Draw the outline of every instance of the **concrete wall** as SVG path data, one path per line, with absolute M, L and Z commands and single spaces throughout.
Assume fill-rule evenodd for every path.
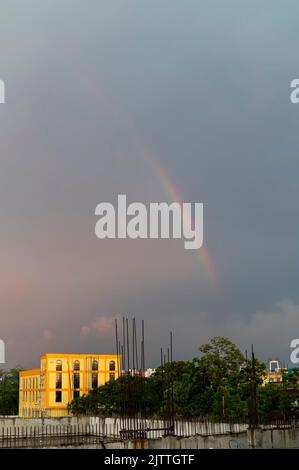
M 84 417 L 39 418 L 4 417 L 6 418 L 0 418 L 0 437 L 2 432 L 8 429 L 35 427 L 40 430 L 46 430 L 46 427 L 78 425 L 82 426 L 89 425 L 96 427 L 99 432 L 109 435 L 119 435 L 120 431 L 124 425 L 120 418 Z M 179 437 L 201 435 L 207 436 L 212 435 L 221 435 L 242 432 L 247 429 L 247 424 L 241 424 L 216 423 L 202 422 L 187 422 L 178 420 L 175 424 L 175 435 Z M 160 438 L 165 434 L 164 427 L 164 422 L 160 420 L 144 420 L 141 427 L 141 421 L 138 428 L 144 427 L 156 430 L 148 432 L 148 438 L 155 439 Z M 134 423 L 127 422 L 125 427 L 134 429 L 137 425 L 138 419 Z
M 218 449 L 239 448 L 243 449 L 250 448 L 270 449 L 281 448 L 299 448 L 299 428 L 291 427 L 280 428 L 270 427 L 257 429 L 253 431 L 247 430 L 245 425 L 232 426 L 224 423 L 181 423 L 177 424 L 177 436 L 162 437 L 164 431 L 154 431 L 148 435 L 148 439 L 144 441 L 122 441 L 106 443 L 106 447 L 110 449 L 130 449 L 143 447 L 150 449 Z M 90 427 L 91 433 L 117 436 L 121 428 L 121 422 L 119 418 L 82 417 L 48 418 L 29 419 L 17 417 L 0 418 L 0 439 L 7 436 L 11 432 L 14 436 L 17 428 L 27 436 L 26 429 L 29 435 L 33 428 L 42 433 L 53 432 L 57 428 L 57 434 L 70 426 Z M 155 420 L 147 423 L 148 427 L 163 427 L 163 422 Z M 184 432 L 189 437 L 182 437 Z
M 196 436 L 187 438 L 169 437 L 154 439 L 149 439 L 142 445 L 147 449 L 175 449 L 179 450 L 194 449 L 245 449 L 252 448 L 252 433 L 248 431 L 229 435 L 205 436 Z M 286 449 L 295 448 L 299 449 L 299 429 L 269 429 L 265 430 L 254 430 L 255 448 L 264 449 Z M 117 443 L 106 443 L 106 449 L 131 449 L 140 447 L 140 443 L 134 442 L 121 442 Z
M 143 442 L 132 442 L 106 443 L 106 449 L 134 449 L 142 447 L 146 449 L 163 449 L 167 450 L 174 449 L 178 450 L 197 449 L 218 449 L 241 448 L 248 448 L 247 432 L 243 432 L 239 434 L 211 436 L 196 436 L 187 438 L 169 437 L 154 439 L 149 439 Z
M 208 436 L 196 436 L 188 438 L 183 438 L 169 437 L 163 438 L 159 440 L 149 440 L 149 448 L 152 449 L 182 449 L 180 450 L 189 449 L 218 449 L 241 448 L 248 448 L 247 432 L 243 432 L 241 433 L 228 435 Z
M 148 448 L 155 449 L 241 449 L 253 448 L 262 449 L 299 449 L 299 428 L 291 428 L 277 429 L 274 428 L 270 429 L 257 429 L 253 431 L 248 431 L 227 435 L 194 436 L 189 438 L 168 437 L 154 440 L 150 439 L 148 443 Z
M 216 423 L 196 421 L 191 422 L 176 420 L 175 425 L 174 434 L 179 437 L 189 437 L 199 435 L 219 435 L 235 433 L 246 431 L 249 425 L 245 424 Z M 162 420 L 144 420 L 142 422 L 136 418 L 135 423 L 127 421 L 125 427 L 131 429 L 138 427 L 140 428 L 156 429 L 153 431 L 148 431 L 148 439 L 162 438 L 165 433 L 164 427 L 165 425 Z M 118 435 L 124 424 L 120 419 L 118 418 L 106 418 L 103 424 L 103 418 L 93 417 L 95 418 L 90 418 L 92 424 L 96 424 L 100 426 L 104 424 L 107 430 L 107 434 L 111 434 Z M 139 426 L 138 421 L 140 421 Z
M 52 418 L 24 418 L 16 416 L 9 417 L 0 417 L 0 433 L 2 428 L 3 429 L 19 427 L 33 427 L 35 426 L 40 427 L 44 427 L 48 425 L 56 426 L 63 425 L 73 425 L 89 423 L 91 418 L 87 417 L 80 417 L 78 418 L 74 417 Z
M 278 429 L 272 428 L 274 429 L 261 429 L 255 430 L 255 448 L 264 449 L 286 448 L 289 449 L 293 448 L 295 449 L 299 449 L 299 428 L 290 428 Z

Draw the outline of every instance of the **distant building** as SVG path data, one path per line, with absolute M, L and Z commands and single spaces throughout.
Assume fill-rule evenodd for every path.
M 147 378 L 148 378 L 155 374 L 156 370 L 155 368 L 151 369 L 153 368 L 149 368 L 144 372 L 144 376 Z
M 120 356 L 114 355 L 52 354 L 43 354 L 40 359 L 40 369 L 20 371 L 19 397 L 19 415 L 26 418 L 41 417 L 57 417 L 68 416 L 67 404 L 75 398 L 81 396 L 111 380 L 118 378 L 118 372 L 121 361 Z
M 149 368 L 148 369 L 143 371 L 144 370 L 136 369 L 131 369 L 131 368 L 128 370 L 122 370 L 121 373 L 122 376 L 131 376 L 148 378 L 155 374 L 156 370 L 157 369 L 153 369 Z
M 283 374 L 288 370 L 284 368 L 281 368 L 278 360 L 276 359 L 270 359 L 269 362 L 268 370 L 265 375 L 264 378 L 263 384 L 265 385 L 271 383 L 282 383 L 283 381 Z

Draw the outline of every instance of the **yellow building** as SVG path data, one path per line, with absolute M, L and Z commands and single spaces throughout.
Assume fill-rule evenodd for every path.
M 269 384 L 272 383 L 283 383 L 283 376 L 284 372 L 287 372 L 287 369 L 285 369 L 281 368 L 278 360 L 270 360 L 269 363 L 268 370 L 265 375 L 263 381 L 263 385 Z
M 264 385 L 272 383 L 283 383 L 283 372 L 281 369 L 276 371 L 270 372 L 266 372 L 265 377 L 264 375 L 263 383 Z
M 67 406 L 74 398 L 81 396 L 103 384 L 118 377 L 120 368 L 121 361 L 120 356 L 114 355 L 56 354 L 43 354 L 40 359 L 40 369 L 29 370 L 20 372 L 19 398 L 19 415 L 22 417 L 34 418 L 32 417 L 59 417 L 68 415 Z

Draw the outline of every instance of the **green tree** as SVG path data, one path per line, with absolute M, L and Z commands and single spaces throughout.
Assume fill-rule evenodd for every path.
M 257 402 L 258 404 L 258 412 L 261 421 L 270 421 L 273 419 L 283 419 L 291 413 L 293 409 L 293 400 L 286 387 L 281 384 L 272 384 L 272 383 L 259 388 L 257 392 L 258 398 Z
M 295 389 L 298 389 L 299 387 L 299 369 L 294 368 L 289 370 L 283 371 L 283 384 L 287 387 Z
M 265 365 L 256 358 L 252 361 L 247 359 L 229 338 L 215 337 L 208 343 L 203 345 L 199 348 L 200 356 L 188 361 L 180 361 L 169 363 L 157 368 L 155 375 L 149 378 L 126 375 L 108 383 L 80 398 L 73 400 L 68 407 L 74 415 L 85 414 L 106 414 L 110 415 L 124 413 L 132 416 L 141 413 L 147 416 L 166 416 L 170 410 L 169 403 L 173 403 L 176 416 L 183 418 L 203 417 L 216 420 L 244 420 L 255 418 L 257 413 L 263 418 L 277 412 L 284 416 L 292 410 L 292 402 L 288 390 L 292 384 L 297 386 L 299 372 L 286 376 L 283 384 L 270 386 L 263 386 L 263 379 L 265 372 Z
M 19 390 L 19 376 L 20 368 L 15 368 L 8 371 L 0 370 L 0 415 L 18 415 Z
M 75 415 L 86 414 L 98 414 L 109 415 L 125 413 L 128 416 L 132 416 L 136 413 L 142 413 L 145 415 L 152 415 L 158 413 L 162 397 L 156 382 L 151 378 L 147 379 L 143 377 L 125 375 L 116 380 L 112 380 L 83 396 L 75 399 L 68 405 L 68 410 Z
M 201 390 L 197 393 L 201 394 L 200 406 L 201 412 L 215 419 L 244 419 L 248 414 L 249 398 L 251 397 L 253 389 L 253 383 L 257 387 L 262 384 L 265 367 L 261 362 L 255 359 L 253 369 L 251 361 L 247 361 L 245 357 L 242 353 L 230 339 L 218 336 L 211 339 L 210 343 L 202 345 L 199 350 L 203 355 L 199 358 L 194 359 L 197 369 L 196 377 L 201 384 Z

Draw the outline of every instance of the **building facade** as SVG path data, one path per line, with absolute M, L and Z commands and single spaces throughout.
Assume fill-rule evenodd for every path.
M 81 396 L 111 380 L 118 378 L 121 361 L 120 356 L 114 355 L 54 354 L 43 354 L 40 359 L 40 369 L 29 370 L 20 372 L 19 396 L 19 415 L 26 418 L 43 417 L 61 417 L 69 415 L 67 408 L 68 404 L 75 398 Z
M 287 373 L 287 369 L 283 368 L 280 367 L 280 363 L 277 359 L 273 359 L 269 361 L 268 369 L 264 377 L 263 383 L 264 385 L 274 383 L 282 384 L 283 382 L 283 377 L 284 373 Z

